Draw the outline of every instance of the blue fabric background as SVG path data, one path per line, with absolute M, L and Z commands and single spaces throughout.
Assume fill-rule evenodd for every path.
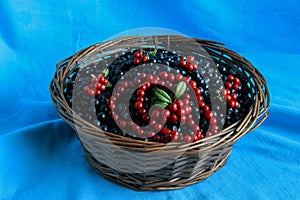
M 300 199 L 300 138 L 299 134 L 300 108 L 299 66 L 300 54 L 300 2 L 288 0 L 243 1 L 237 0 L 224 1 L 220 0 L 167 1 L 163 2 L 134 0 L 126 1 L 74 1 L 68 0 L 58 1 L 44 0 L 40 1 L 26 0 L 5 1 L 0 0 L 0 97 L 0 199 Z M 260 128 L 244 137 L 234 146 L 232 154 L 224 168 L 203 182 L 181 190 L 160 192 L 136 192 L 113 183 L 97 175 L 86 161 L 79 143 L 72 131 L 58 116 L 51 102 L 48 90 L 48 86 L 55 70 L 55 63 L 83 48 L 123 31 L 134 28 L 150 26 L 173 29 L 189 36 L 220 41 L 249 59 L 266 76 L 271 94 L 271 116 Z

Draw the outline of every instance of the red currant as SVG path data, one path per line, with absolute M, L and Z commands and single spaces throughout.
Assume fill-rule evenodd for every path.
M 177 104 L 173 102 L 170 106 L 170 110 L 173 112 L 176 112 L 178 108 Z
M 160 131 L 162 129 L 162 125 L 160 124 L 156 124 L 155 123 L 154 128 L 156 131 Z
M 235 83 L 233 86 L 233 87 L 235 90 L 239 90 L 239 84 Z
M 137 109 L 141 109 L 143 106 L 142 102 L 139 101 L 135 103 L 135 108 Z
M 145 114 L 142 116 L 142 118 L 144 122 L 148 122 L 150 119 L 149 115 Z
M 187 64 L 187 62 L 183 59 L 180 60 L 180 65 L 182 66 L 186 66 Z
M 141 108 L 139 111 L 139 112 L 141 115 L 145 115 L 147 112 L 145 108 Z
M 145 91 L 143 90 L 138 90 L 137 95 L 140 97 L 144 97 L 145 95 Z
M 239 85 L 241 84 L 241 82 L 239 78 L 234 78 L 234 82 Z
M 184 139 L 186 142 L 187 143 L 191 143 L 192 141 L 192 137 L 190 135 L 186 135 L 184 138 Z
M 153 75 L 152 74 L 148 74 L 146 78 L 148 81 L 154 80 L 153 79 Z
M 231 75 L 230 74 L 227 78 L 227 81 L 231 82 L 234 81 L 234 77 Z
M 236 100 L 238 96 L 236 95 L 238 94 L 231 94 L 231 98 L 234 100 Z
M 135 58 L 134 61 L 135 66 L 136 65 L 140 64 L 141 60 L 139 58 Z
M 160 77 L 164 79 L 167 79 L 168 77 L 168 73 L 164 71 L 160 73 Z
M 232 108 L 235 107 L 236 103 L 236 101 L 234 100 L 232 100 L 228 102 L 228 106 Z
M 135 59 L 136 58 L 140 58 L 141 56 L 141 52 L 140 51 L 136 51 L 134 54 Z
M 175 75 L 173 74 L 169 74 L 168 76 L 168 80 L 171 82 L 173 82 L 175 79 Z
M 178 118 L 176 115 L 177 114 L 172 113 L 169 118 L 170 122 L 174 123 L 177 122 Z
M 193 64 L 190 63 L 186 65 L 186 69 L 189 71 L 192 71 L 194 69 Z
M 178 81 L 182 80 L 183 76 L 180 74 L 176 74 L 176 80 Z
M 197 87 L 197 83 L 196 82 L 192 80 L 191 82 L 190 80 L 190 84 L 192 88 L 196 88 Z
M 143 56 L 142 58 L 143 62 L 148 62 L 149 59 L 148 56 Z
M 89 95 L 92 96 L 94 96 L 95 95 L 95 91 L 92 89 L 89 90 Z
M 226 88 L 231 89 L 232 88 L 232 84 L 230 82 L 226 82 L 226 84 L 225 82 Z
M 196 95 L 200 95 L 201 93 L 201 89 L 199 88 L 194 88 L 194 91 Z

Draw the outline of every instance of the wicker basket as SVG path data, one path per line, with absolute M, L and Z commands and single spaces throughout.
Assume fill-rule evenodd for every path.
M 261 73 L 249 62 L 245 58 L 226 48 L 221 44 L 217 42 L 195 39 L 197 43 L 201 44 L 205 51 L 213 57 L 215 62 L 221 62 L 231 67 L 246 78 L 247 83 L 245 84 L 250 90 L 249 96 L 252 100 L 252 106 L 248 114 L 243 119 L 224 129 L 218 134 L 198 141 L 190 144 L 173 144 L 167 145 L 160 143 L 132 139 L 111 133 L 102 131 L 101 129 L 84 120 L 69 106 L 63 93 L 66 86 L 66 78 L 75 72 L 79 61 L 86 58 L 86 56 L 95 53 L 102 53 L 109 49 L 116 49 L 129 43 L 134 43 L 142 37 L 125 37 L 93 45 L 58 63 L 54 77 L 50 85 L 50 90 L 53 102 L 59 114 L 76 132 L 80 140 L 86 155 L 87 160 L 96 171 L 106 178 L 120 184 L 139 191 L 152 190 L 168 190 L 182 188 L 204 180 L 223 167 L 232 150 L 232 145 L 240 138 L 247 133 L 257 128 L 269 115 L 268 111 L 270 100 L 267 84 Z M 118 166 L 114 159 L 121 156 L 126 159 L 130 165 L 130 160 L 138 161 L 145 166 L 149 165 L 166 166 L 161 169 L 139 173 L 128 173 L 120 169 L 126 167 L 121 162 L 118 168 L 109 166 Z M 181 153 L 174 161 L 166 165 L 165 161 L 161 156 L 166 158 L 175 153 Z M 155 159 L 152 154 L 146 153 L 155 151 L 161 148 L 165 149 L 159 159 Z M 100 156 L 110 154 L 112 159 L 106 160 L 105 164 L 98 159 Z M 142 157 L 124 153 L 124 150 L 141 153 Z M 134 171 L 135 167 L 140 167 L 142 166 L 127 166 Z M 184 37 L 179 36 L 174 39 L 185 40 Z

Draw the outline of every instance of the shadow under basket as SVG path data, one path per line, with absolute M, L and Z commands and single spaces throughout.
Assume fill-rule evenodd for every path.
M 251 98 L 252 104 L 247 115 L 242 119 L 231 125 L 224 128 L 217 134 L 192 143 L 184 143 L 180 144 L 173 142 L 167 144 L 150 141 L 137 140 L 112 133 L 103 131 L 98 127 L 80 117 L 72 108 L 64 94 L 67 84 L 69 78 L 72 74 L 77 73 L 80 66 L 80 61 L 84 60 L 91 63 L 96 62 L 97 56 L 87 57 L 90 55 L 98 55 L 108 53 L 110 55 L 112 51 L 120 49 L 128 44 L 138 44 L 139 48 L 144 48 L 140 41 L 151 36 L 138 37 L 131 37 L 119 38 L 105 42 L 93 45 L 58 63 L 54 77 L 50 85 L 50 91 L 53 102 L 60 116 L 75 130 L 84 150 L 87 160 L 96 171 L 104 177 L 112 181 L 138 191 L 161 190 L 169 190 L 182 188 L 202 181 L 209 177 L 224 166 L 232 150 L 233 144 L 239 140 L 242 136 L 255 129 L 269 116 L 268 112 L 270 101 L 269 93 L 266 81 L 260 72 L 248 61 L 243 57 L 232 51 L 226 48 L 220 43 L 206 40 L 194 39 L 194 41 L 202 47 L 199 51 L 204 51 L 209 54 L 216 65 L 220 64 L 228 66 L 244 78 L 243 87 L 247 87 L 249 92 L 248 96 Z M 178 41 L 182 42 L 186 38 L 179 36 L 173 36 L 172 41 Z M 164 48 L 163 41 L 159 48 Z M 160 168 L 155 168 L 158 166 L 164 166 Z M 165 36 L 155 36 L 159 38 Z M 120 159 L 125 162 L 119 162 Z M 144 167 L 145 171 L 141 171 Z

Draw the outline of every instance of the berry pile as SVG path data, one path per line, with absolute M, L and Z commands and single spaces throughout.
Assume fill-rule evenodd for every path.
M 115 60 L 104 69 L 100 64 L 85 67 L 67 79 L 64 93 L 69 105 L 72 106 L 72 100 L 75 96 L 81 100 L 76 106 L 75 110 L 81 117 L 99 127 L 103 130 L 131 138 L 167 143 L 171 141 L 177 141 L 194 142 L 218 133 L 222 128 L 231 125 L 244 117 L 251 106 L 251 102 L 248 96 L 248 87 L 242 88 L 243 78 L 229 67 L 223 65 L 216 60 L 217 69 L 213 68 L 206 60 L 197 61 L 194 56 L 182 56 L 172 51 L 152 49 L 144 49 L 142 50 L 133 50 L 116 56 Z M 212 110 L 212 101 L 222 104 L 226 102 L 227 108 L 226 113 L 219 112 L 219 106 Z M 90 101 L 95 105 L 92 109 L 87 107 Z M 96 119 L 90 113 L 96 113 Z M 136 68 L 143 67 L 142 72 Z M 123 100 L 128 97 L 129 103 Z M 167 67 L 162 69 L 161 65 Z M 77 92 L 73 94 L 75 88 Z M 76 77 L 76 86 L 74 83 Z

